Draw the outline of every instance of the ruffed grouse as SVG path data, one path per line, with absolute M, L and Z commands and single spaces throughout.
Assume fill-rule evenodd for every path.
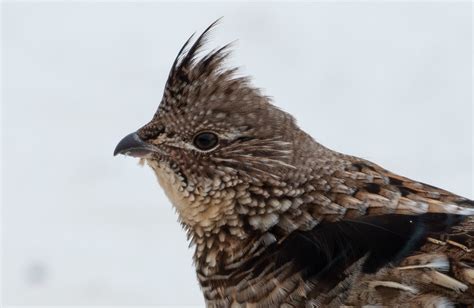
M 161 185 L 174 206 L 195 250 L 194 258 L 197 274 L 208 307 L 246 306 L 255 307 L 296 306 L 336 307 L 340 306 L 383 305 L 404 307 L 474 305 L 474 205 L 472 201 L 444 190 L 397 175 L 369 161 L 335 152 L 319 144 L 297 126 L 292 116 L 276 107 L 245 78 L 236 76 L 236 69 L 227 69 L 222 65 L 229 52 L 228 45 L 202 56 L 198 55 L 214 22 L 192 45 L 189 38 L 182 48 L 172 66 L 161 103 L 152 120 L 137 131 L 125 137 L 117 146 L 114 153 L 138 157 L 153 169 Z

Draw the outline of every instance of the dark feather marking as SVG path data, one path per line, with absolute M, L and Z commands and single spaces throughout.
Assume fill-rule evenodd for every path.
M 308 232 L 297 232 L 283 243 L 283 252 L 282 263 L 291 261 L 295 263 L 295 267 L 303 270 L 304 278 L 314 277 L 320 282 L 314 292 L 317 293 L 326 292 L 335 286 L 344 276 L 344 270 L 358 260 L 366 256 L 362 269 L 366 273 L 373 273 L 389 263 L 396 263 L 417 249 L 424 243 L 427 236 L 432 233 L 443 232 L 461 221 L 465 217 L 445 214 L 426 214 L 418 216 L 410 216 L 394 214 L 364 217 L 362 219 L 323 224 Z
M 389 177 L 389 183 L 396 186 L 401 186 L 403 185 L 403 181 L 402 181 L 399 179 L 391 177 Z
M 342 277 L 346 268 L 365 256 L 366 258 L 361 269 L 366 273 L 373 273 L 389 263 L 396 263 L 406 256 L 420 248 L 428 236 L 447 231 L 453 226 L 460 223 L 466 217 L 451 214 L 427 213 L 422 215 L 409 215 L 391 214 L 376 216 L 364 217 L 354 220 L 345 220 L 337 222 L 323 222 L 310 231 L 295 231 L 282 242 L 270 245 L 264 253 L 258 257 L 248 261 L 240 268 L 239 272 L 252 271 L 252 276 L 257 277 L 271 263 L 276 269 L 291 261 L 294 271 L 302 271 L 303 279 L 316 278 L 321 284 L 315 291 L 324 292 L 332 288 Z M 233 276 L 238 278 L 238 271 Z
M 237 138 L 233 141 L 236 142 L 243 142 L 250 141 L 256 138 L 249 136 L 241 136 Z
M 474 207 L 474 200 L 464 199 L 466 200 L 457 201 L 456 203 L 464 205 L 469 205 L 470 207 Z
M 381 188 L 379 184 L 373 183 L 369 183 L 365 185 L 366 190 L 370 193 L 377 194 L 380 192 Z
M 408 188 L 401 186 L 397 187 L 397 188 L 400 192 L 403 198 L 404 197 L 405 197 L 414 192 L 414 191 Z
M 402 180 L 391 177 L 389 177 L 389 182 L 390 184 L 395 186 L 400 192 L 403 197 L 405 197 L 410 194 L 417 194 L 418 192 L 412 189 L 405 186 L 404 187 L 404 183 Z M 423 185 L 427 186 L 424 184 L 423 184 Z
M 417 216 L 393 214 L 365 217 L 355 220 L 348 220 L 332 223 L 322 223 L 310 231 L 295 231 L 280 244 L 274 244 L 270 246 L 263 257 L 247 263 L 242 270 L 253 268 L 253 273 L 256 277 L 272 261 L 277 268 L 291 261 L 296 271 L 302 270 L 305 279 L 315 277 L 329 289 L 336 283 L 346 268 L 361 258 L 367 256 L 363 266 L 363 271 L 371 274 L 389 263 L 396 263 L 420 247 L 431 233 L 444 232 L 454 225 L 459 223 L 465 218 L 457 215 L 429 213 Z
M 367 165 L 360 163 L 355 163 L 352 165 L 358 172 L 362 171 L 363 167 Z

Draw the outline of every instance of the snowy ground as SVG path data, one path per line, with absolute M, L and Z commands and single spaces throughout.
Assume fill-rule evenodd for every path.
M 472 184 L 471 3 L 346 3 L 254 4 L 114 2 L 38 3 L 3 3 L 3 66 L 2 141 L 3 167 L 2 274 L 4 303 L 32 305 L 204 305 L 191 264 L 192 255 L 172 209 L 148 168 L 140 168 L 134 159 L 111 156 L 115 145 L 122 137 L 148 121 L 157 107 L 170 65 L 181 45 L 193 31 L 201 31 L 218 17 L 225 16 L 209 47 L 239 39 L 232 62 L 254 77 L 255 83 L 273 97 L 277 105 L 295 115 L 300 125 L 322 143 L 334 149 L 370 159 L 402 174 L 473 198 Z

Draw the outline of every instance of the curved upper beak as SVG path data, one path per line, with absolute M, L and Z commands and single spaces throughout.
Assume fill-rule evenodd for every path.
M 117 145 L 114 151 L 114 156 L 121 154 L 130 156 L 135 157 L 139 157 L 141 158 L 146 156 L 152 152 L 155 152 L 156 150 L 154 146 L 145 142 L 139 137 L 137 133 L 131 133 L 123 138 Z

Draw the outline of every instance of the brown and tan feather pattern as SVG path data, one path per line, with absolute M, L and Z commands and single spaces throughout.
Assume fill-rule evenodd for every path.
M 269 99 L 252 86 L 247 78 L 236 76 L 236 69 L 227 69 L 222 65 L 228 54 L 228 45 L 202 56 L 198 56 L 213 24 L 193 43 L 188 40 L 173 64 L 160 106 L 150 122 L 121 141 L 114 153 L 139 157 L 155 171 L 158 180 L 175 208 L 195 250 L 194 259 L 198 278 L 208 307 L 330 307 L 367 305 L 409 307 L 446 307 L 474 305 L 474 205 L 472 201 L 438 188 L 399 176 L 369 161 L 335 152 L 319 144 L 297 126 L 292 116 L 271 104 Z

